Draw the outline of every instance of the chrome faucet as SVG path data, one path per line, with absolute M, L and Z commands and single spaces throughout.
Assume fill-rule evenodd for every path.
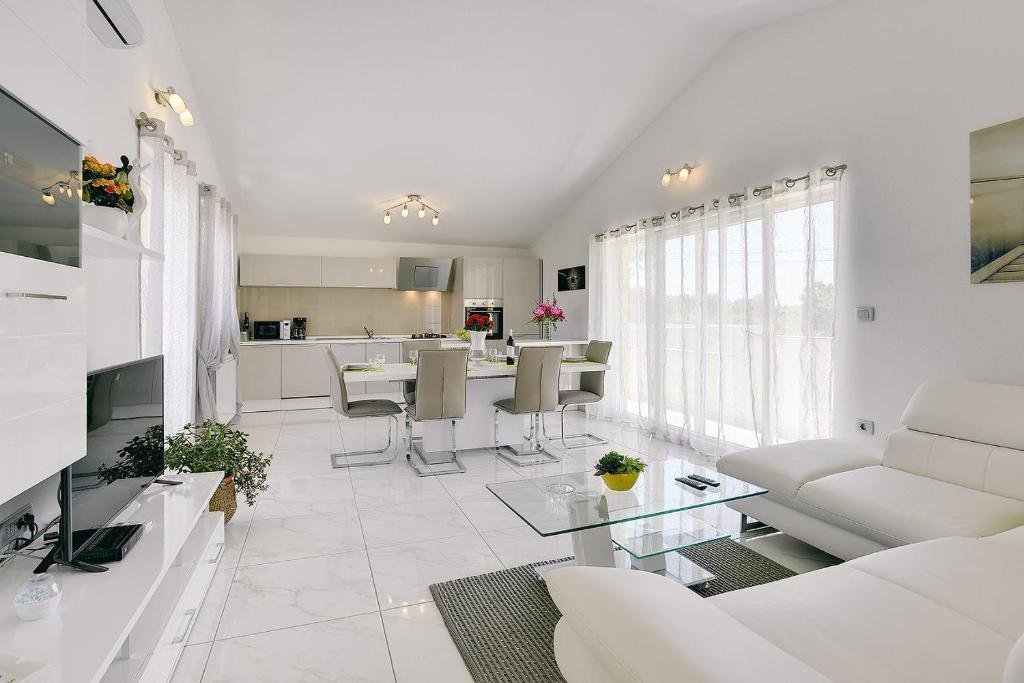
M 373 339 L 375 333 L 374 329 L 367 328 L 366 326 L 362 326 L 366 334 L 369 339 Z

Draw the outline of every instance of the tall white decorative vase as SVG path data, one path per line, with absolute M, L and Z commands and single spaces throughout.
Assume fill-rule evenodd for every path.
M 470 360 L 477 362 L 485 360 L 487 356 L 486 341 L 487 331 L 470 331 Z

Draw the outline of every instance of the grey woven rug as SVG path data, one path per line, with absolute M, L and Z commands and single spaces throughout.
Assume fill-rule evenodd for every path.
M 556 666 L 553 650 L 553 633 L 560 614 L 548 594 L 545 584 L 532 569 L 549 561 L 431 585 L 430 590 L 447 627 L 475 681 L 481 683 L 565 683 Z M 717 578 L 709 583 L 690 588 L 704 597 L 791 577 L 795 573 L 728 538 L 686 549 L 682 554 L 715 574 Z

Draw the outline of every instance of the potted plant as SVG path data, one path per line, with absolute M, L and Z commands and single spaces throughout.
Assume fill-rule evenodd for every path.
M 254 505 L 258 494 L 267 489 L 266 472 L 271 460 L 271 456 L 249 450 L 246 434 L 211 419 L 198 424 L 187 424 L 182 431 L 168 439 L 165 455 L 167 468 L 180 472 L 205 472 L 224 471 L 224 479 L 211 499 L 209 510 L 225 512 L 225 524 L 231 519 L 237 507 L 236 490 L 243 494 L 249 507 Z
M 474 313 L 469 315 L 465 322 L 464 329 L 468 331 L 470 336 L 470 357 L 475 361 L 480 361 L 487 357 L 486 342 L 486 335 L 494 328 L 494 322 L 489 315 L 478 313 Z
M 615 451 L 610 451 L 599 459 L 595 465 L 595 476 L 601 476 L 608 487 L 615 491 L 629 491 L 635 484 L 639 476 L 646 468 L 646 463 L 638 459 L 623 455 Z
M 557 304 L 557 300 L 553 293 L 550 302 L 546 299 L 538 303 L 535 307 L 530 323 L 537 324 L 540 330 L 542 339 L 546 340 L 551 339 L 552 334 L 552 330 L 557 330 L 557 323 L 565 321 L 564 311 Z

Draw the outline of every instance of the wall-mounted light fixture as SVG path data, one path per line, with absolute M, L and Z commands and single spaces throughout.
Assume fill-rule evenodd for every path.
M 53 206 L 55 203 L 54 193 L 56 192 L 70 199 L 77 194 L 78 199 L 82 199 L 82 184 L 77 170 L 72 170 L 68 172 L 68 179 L 55 182 L 51 185 L 41 190 L 41 200 L 48 205 Z
M 391 223 L 391 211 L 400 208 L 400 215 L 404 218 L 408 217 L 409 213 L 409 204 L 418 204 L 419 206 L 417 213 L 418 218 L 424 218 L 429 210 L 433 215 L 431 222 L 433 226 L 437 226 L 439 223 L 440 212 L 426 204 L 418 194 L 408 194 L 406 199 L 399 203 L 386 209 L 383 216 L 383 221 L 386 225 Z
M 169 108 L 177 114 L 182 125 L 189 127 L 193 126 L 195 122 L 193 116 L 181 95 L 177 93 L 173 87 L 169 87 L 165 90 L 155 90 L 154 95 L 156 102 Z
M 661 179 L 661 185 L 667 187 L 671 184 L 673 176 L 677 178 L 679 182 L 686 182 L 694 169 L 698 168 L 698 165 L 685 164 L 677 170 L 666 169 Z

